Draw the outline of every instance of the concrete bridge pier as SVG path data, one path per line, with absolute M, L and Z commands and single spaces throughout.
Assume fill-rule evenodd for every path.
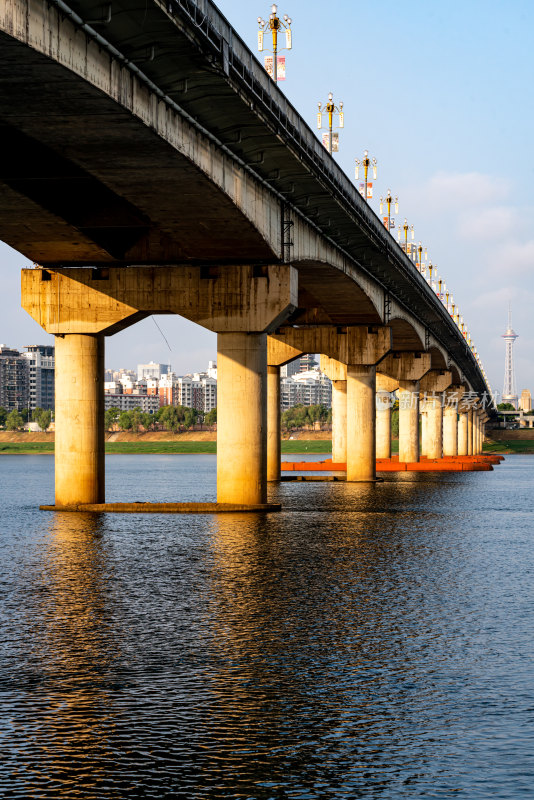
M 425 403 L 426 423 L 423 427 L 426 440 L 424 444 L 423 454 L 432 459 L 440 459 L 443 454 L 443 400 L 445 391 L 452 383 L 452 374 L 448 371 L 431 370 L 424 375 L 420 382 L 420 390 L 425 393 L 426 399 Z
M 105 442 L 104 419 L 104 338 L 102 334 L 68 334 L 55 336 L 55 502 L 58 507 L 84 503 L 105 503 Z
M 459 453 L 458 430 L 458 404 L 461 399 L 464 389 L 460 386 L 451 386 L 446 392 L 444 398 L 443 421 L 443 456 L 457 456 Z
M 421 455 L 426 457 L 428 454 L 429 445 L 428 436 L 429 438 L 428 429 L 428 424 L 427 403 L 425 399 L 421 400 L 421 397 L 419 401 L 420 423 L 420 451 Z
M 435 459 L 441 458 L 443 454 L 442 439 L 442 412 L 441 397 L 435 396 L 427 401 L 427 424 L 428 444 L 426 454 L 428 458 Z
M 375 481 L 376 475 L 376 366 L 347 365 L 347 481 Z
M 458 418 L 458 455 L 463 456 L 468 455 L 468 410 L 460 406 Z
M 58 432 L 56 450 L 56 507 L 104 502 L 104 477 L 103 374 L 104 335 L 112 335 L 152 313 L 179 314 L 218 333 L 218 428 L 217 499 L 219 503 L 252 506 L 265 503 L 267 474 L 267 334 L 287 318 L 298 305 L 297 272 L 287 265 L 264 266 L 259 270 L 248 265 L 225 266 L 204 271 L 190 266 L 109 268 L 102 270 L 83 268 L 48 270 L 22 270 L 22 305 L 43 328 L 57 337 L 56 366 L 56 424 Z
M 473 423 L 473 410 L 474 409 L 470 408 L 467 413 L 467 455 L 473 455 L 474 450 L 473 449 L 474 436 Z
M 380 459 L 387 459 L 391 458 L 391 414 L 392 398 L 391 393 L 395 391 L 398 387 L 398 382 L 382 374 L 377 373 L 376 380 L 376 457 Z
M 412 463 L 420 460 L 419 410 L 419 381 L 401 380 L 399 386 L 399 461 Z
M 397 381 L 399 388 L 399 461 L 412 463 L 419 461 L 420 438 L 419 433 L 419 407 L 420 381 L 431 368 L 431 354 L 418 352 L 414 353 L 401 352 L 388 355 L 380 364 L 380 372 Z
M 281 425 L 280 396 L 280 368 L 302 355 L 302 351 L 281 340 L 268 335 L 267 343 L 267 482 L 274 482 L 279 481 L 281 477 Z
M 280 398 L 280 366 L 268 365 L 267 370 L 267 482 L 280 480 L 281 448 L 281 421 Z
M 376 451 L 375 447 L 376 423 L 375 393 L 376 389 L 376 366 L 391 350 L 392 330 L 386 326 L 356 326 L 342 327 L 326 326 L 294 327 L 281 328 L 271 338 L 293 348 L 298 352 L 321 353 L 321 370 L 336 384 L 333 399 L 333 460 L 347 463 L 347 481 L 376 481 Z
M 321 354 L 320 363 L 321 370 L 332 382 L 332 462 L 346 464 L 347 460 L 347 366 L 333 358 Z
M 267 462 L 267 334 L 231 332 L 217 334 L 218 401 L 217 452 L 217 502 L 247 504 L 266 503 Z
M 346 463 L 347 459 L 347 380 L 332 380 L 332 461 L 335 463 Z
M 378 391 L 376 395 L 376 457 L 380 459 L 387 459 L 391 458 L 391 404 L 390 393 L 381 391 Z
M 445 406 L 443 413 L 443 456 L 458 456 L 458 417 L 456 407 Z
M 479 411 L 477 422 L 477 446 L 478 454 L 482 454 L 482 438 L 483 440 L 482 432 L 482 428 L 483 424 L 482 419 L 482 413 Z

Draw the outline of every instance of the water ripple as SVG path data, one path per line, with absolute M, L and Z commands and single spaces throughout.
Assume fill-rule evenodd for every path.
M 211 517 L 48 515 L 34 509 L 51 487 L 50 459 L 6 459 L 0 461 L 6 500 L 1 520 L 0 611 L 0 796 L 16 798 L 160 798 L 286 800 L 337 798 L 521 798 L 530 796 L 533 771 L 532 622 L 534 612 L 531 491 L 534 463 L 526 457 L 509 458 L 496 472 L 457 476 L 401 475 L 374 487 L 344 484 L 284 484 L 270 491 L 285 506 L 282 514 Z M 158 498 L 173 485 L 179 498 L 213 498 L 214 458 L 145 457 L 108 459 L 109 490 Z

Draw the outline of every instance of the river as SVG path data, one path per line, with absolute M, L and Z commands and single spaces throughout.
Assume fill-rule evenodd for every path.
M 56 514 L 38 511 L 38 505 L 53 499 L 53 456 L 0 456 L 0 483 L 2 487 L 0 593 L 0 796 L 14 798 L 160 798 L 286 800 L 425 798 L 524 798 L 534 796 L 533 614 L 534 610 L 533 457 L 511 456 L 491 473 L 388 475 L 382 484 L 288 483 L 270 487 L 270 499 L 284 505 L 281 514 L 200 516 Z M 107 500 L 215 500 L 215 456 L 107 456 Z

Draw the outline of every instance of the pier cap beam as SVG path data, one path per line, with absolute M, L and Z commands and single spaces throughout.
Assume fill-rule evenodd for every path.
M 420 381 L 423 376 L 431 369 L 431 354 L 419 352 L 410 353 L 406 352 L 395 352 L 388 355 L 380 364 L 379 368 L 380 372 L 390 378 L 394 378 L 397 382 L 406 381 Z
M 450 371 L 436 370 L 430 370 L 420 379 L 420 389 L 421 393 L 434 394 L 441 394 L 452 385 L 452 374 Z
M 95 269 L 90 268 L 22 269 L 22 307 L 50 334 L 86 333 L 111 335 L 152 314 L 178 314 L 216 333 L 249 332 L 265 333 L 275 330 L 298 305 L 298 273 L 293 267 L 286 265 L 271 265 L 260 267 L 249 265 L 206 267 L 185 266 L 109 268 Z
M 326 375 L 331 381 L 346 381 L 347 377 L 347 365 L 340 362 L 323 354 L 320 354 L 320 371 Z
M 377 372 L 376 377 L 376 389 L 377 393 L 382 392 L 392 393 L 398 389 L 399 381 L 384 374 Z
M 360 326 L 338 327 L 334 326 L 306 327 L 282 327 L 270 336 L 274 340 L 282 342 L 300 353 L 316 353 L 323 354 L 344 364 L 352 364 L 373 366 L 380 362 L 391 349 L 392 339 L 392 333 L 390 327 L 377 325 L 369 326 Z

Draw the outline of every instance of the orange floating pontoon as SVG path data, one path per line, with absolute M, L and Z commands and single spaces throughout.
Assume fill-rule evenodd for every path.
M 482 455 L 472 456 L 448 456 L 438 459 L 430 459 L 424 455 L 419 462 L 408 463 L 399 461 L 398 456 L 393 456 L 389 459 L 376 459 L 376 472 L 401 472 L 405 471 L 422 472 L 452 472 L 475 471 L 493 471 L 493 464 L 498 464 L 503 460 L 504 456 Z M 283 462 L 280 469 L 284 472 L 290 471 L 301 472 L 319 472 L 323 471 L 334 472 L 346 472 L 346 463 L 335 463 L 330 459 L 317 462 L 310 461 L 300 462 Z

